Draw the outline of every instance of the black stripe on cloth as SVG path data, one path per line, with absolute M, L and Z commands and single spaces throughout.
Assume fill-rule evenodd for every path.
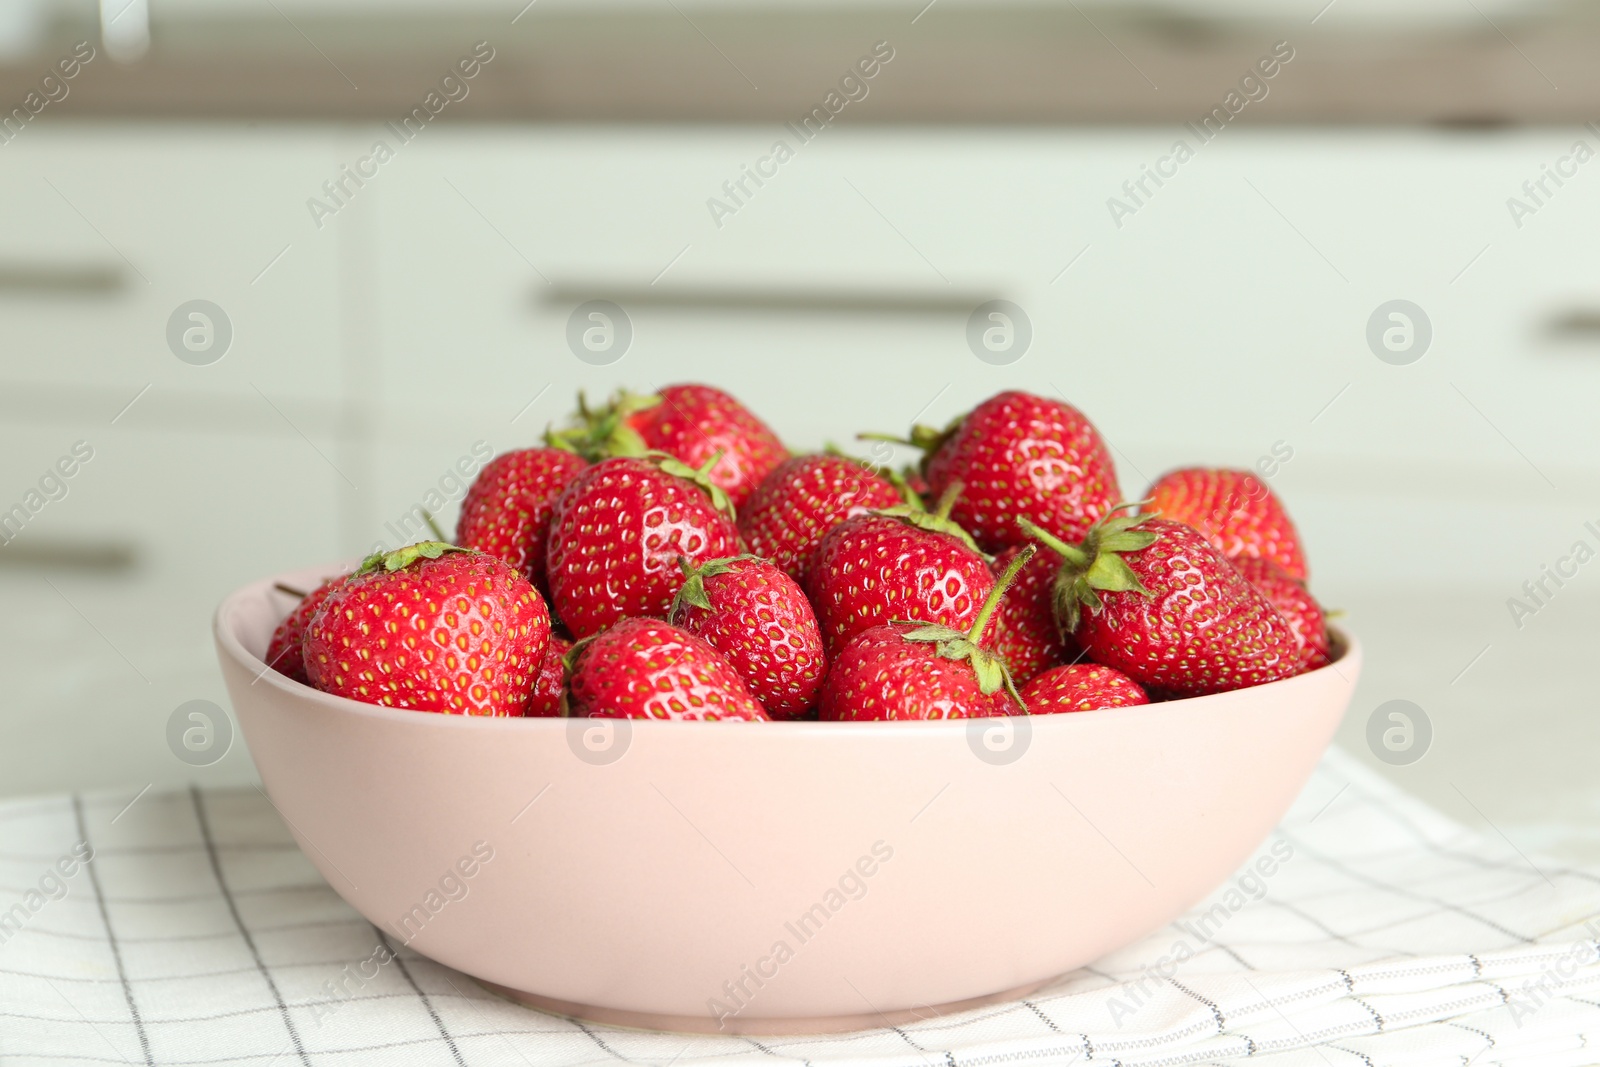
M 1382 1015 L 1362 998 L 1352 995 L 1351 999 L 1369 1013 L 1373 1018 L 1377 1026 L 1377 1031 L 1381 1033 L 1386 1029 L 1386 1024 Z
M 149 1067 L 154 1065 L 152 1051 L 126 971 L 117 938 L 113 929 L 103 894 L 98 872 L 92 858 L 83 865 L 88 873 L 91 885 L 106 934 L 106 942 L 110 948 L 118 978 L 140 1045 L 145 1064 Z M 92 851 L 80 798 L 75 794 L 71 797 L 76 827 L 81 841 L 90 846 L 92 857 L 97 854 Z
M 236 903 L 227 885 L 214 844 L 202 797 L 198 788 L 191 787 L 190 793 L 196 818 L 214 876 L 232 918 L 276 1004 L 293 1046 L 303 1067 L 313 1067 L 276 982 L 263 960 L 254 939 L 239 913 Z
M 150 1029 L 163 1026 L 184 1026 L 196 1023 L 278 1012 L 276 1006 L 270 1004 L 257 1007 L 241 1008 L 224 1012 L 187 1016 L 154 1017 L 142 1016 L 145 1026 Z M 413 994 L 408 992 L 390 992 L 348 996 L 339 998 L 338 1004 L 362 1002 L 376 1002 L 411 998 Z M 10 1011 L 0 1008 L 0 1018 L 11 1018 L 43 1022 L 71 1022 L 61 1017 Z M 80 1012 L 77 1018 L 90 1025 L 115 1025 L 126 1024 L 124 1019 L 90 1019 Z M 290 1009 L 305 1008 L 314 1010 L 327 1004 L 327 999 L 289 1004 Z M 571 1031 L 555 1029 L 524 1029 L 524 1033 L 535 1036 L 569 1033 Z M 430 995 L 437 1000 L 454 997 L 471 1003 L 471 998 L 448 992 Z M 238 973 L 257 973 L 253 967 Z
M 104 897 L 108 904 L 125 904 L 147 906 L 158 906 L 188 904 L 213 899 L 215 894 L 211 892 L 162 896 L 124 896 L 108 894 Z M 264 888 L 234 890 L 237 897 L 270 895 L 280 893 L 314 891 L 334 894 L 333 888 L 324 882 Z M 34 887 L 0 885 L 0 893 L 24 894 Z
M 1473 1033 L 1484 1038 L 1487 1043 L 1485 1050 L 1496 1046 L 1496 1040 L 1487 1032 L 1477 1028 L 1463 1024 L 1451 1021 L 1447 1021 L 1446 1025 L 1459 1029 Z
M 428 1045 L 443 1042 L 440 1036 L 417 1038 L 328 1049 L 319 1051 L 318 1058 L 357 1054 Z M 192 1060 L 166 1060 L 160 1067 L 204 1067 L 204 1065 L 237 1064 L 266 1061 L 266 1067 L 282 1058 L 286 1048 L 275 1053 L 249 1053 L 233 1056 Z M 52 1052 L 25 1052 L 7 1051 L 6 1056 L 7 1062 L 29 1058 L 51 1064 L 66 1060 L 121 1064 L 127 1067 L 128 1060 L 95 1055 Z M 519 1036 L 526 1034 L 521 1030 L 485 1030 L 457 1035 L 461 1039 Z
M 1327 925 L 1310 913 L 1289 902 L 1274 899 L 1270 897 L 1265 898 L 1268 903 L 1287 911 L 1314 926 L 1329 937 L 1366 952 L 1381 951 L 1371 947 L 1362 945 L 1355 941 L 1350 936 L 1340 933 Z M 1381 950 L 1384 958 L 1398 956 L 1417 958 L 1417 953 L 1386 948 Z M 1358 931 L 1354 936 L 1362 936 L 1371 931 Z
M 1057 1033 L 1061 1033 L 1060 1029 L 1056 1025 L 1039 1007 L 1033 1000 L 1024 1000 L 1023 1004 L 1027 1007 L 1032 1010 L 1034 1014 L 1043 1021 L 1052 1032 Z
M 1377 880 L 1325 855 L 1283 833 L 1296 849 L 1303 849 L 1320 863 L 1335 868 L 1347 876 L 1372 886 L 1415 899 L 1424 901 L 1474 920 L 1524 944 L 1535 944 L 1534 939 L 1510 929 L 1491 919 L 1444 900 Z
M 1202 996 L 1196 992 L 1188 988 L 1174 978 L 1169 977 L 1165 980 L 1185 994 L 1206 1006 L 1212 1013 L 1217 1024 L 1218 1034 L 1223 1034 L 1226 1030 L 1225 1018 L 1216 1003 Z
M 146 944 L 192 942 L 224 939 L 234 937 L 233 931 L 195 934 L 180 934 L 138 937 L 134 936 L 123 936 L 120 940 L 125 944 Z M 358 925 L 366 923 L 359 915 L 335 919 L 317 920 L 259 927 L 255 933 L 273 933 L 334 926 Z M 20 931 L 38 936 L 71 940 L 96 941 L 102 940 L 99 936 L 72 932 L 29 928 Z
M 1328 1044 L 1326 1047 L 1340 1051 L 1359 1058 L 1368 1067 L 1376 1067 L 1372 1060 L 1365 1054 L 1358 1051 L 1349 1049 L 1339 1046 Z
M 398 970 L 415 993 L 448 1047 L 456 1063 L 461 1067 L 467 1067 L 460 1051 L 434 1006 L 428 995 L 422 990 L 396 949 L 384 933 L 373 924 L 372 928 L 385 949 L 389 951 Z
M 575 1025 L 601 1049 L 616 1060 L 628 1063 L 636 1063 L 640 1062 L 623 1055 L 615 1050 L 608 1044 L 582 1020 L 575 1017 L 568 1017 L 569 1021 Z
M 1401 812 L 1386 804 L 1378 798 L 1356 786 L 1356 792 L 1365 798 L 1366 806 L 1379 810 L 1403 827 L 1425 847 L 1438 855 L 1482 869 L 1521 873 L 1525 871 L 1525 865 L 1519 864 L 1503 863 L 1466 853 L 1457 852 L 1446 845 L 1435 840 L 1418 827 Z M 1533 868 L 1536 873 L 1564 875 L 1589 882 L 1600 883 L 1600 877 L 1592 872 L 1563 866 L 1559 867 Z
M 796 1062 L 795 1058 L 779 1053 L 752 1037 L 747 1036 L 743 1039 L 763 1053 L 771 1057 Z M 806 1059 L 797 1060 L 805 1067 L 813 1067 L 811 1061 Z

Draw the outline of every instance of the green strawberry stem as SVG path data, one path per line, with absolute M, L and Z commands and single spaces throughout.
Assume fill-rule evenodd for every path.
M 281 592 L 299 599 L 304 599 L 308 594 L 304 591 L 300 590 L 281 582 L 275 582 L 273 588 Z
M 909 623 L 918 627 L 903 635 L 904 640 L 936 643 L 936 654 L 944 658 L 968 661 L 978 679 L 980 691 L 987 695 L 1004 688 L 1016 706 L 1026 713 L 1026 706 L 1016 688 L 1008 667 L 1002 656 L 981 646 L 981 639 L 1002 598 L 1020 571 L 1038 550 L 1029 544 L 1005 568 L 981 607 L 970 630 L 964 633 L 943 625 Z
M 1022 517 L 1018 517 L 1018 524 L 1024 532 L 1061 557 L 1063 561 L 1052 588 L 1052 609 L 1058 627 L 1063 634 L 1073 634 L 1078 626 L 1083 605 L 1097 614 L 1105 606 L 1099 592 L 1132 592 L 1148 597 L 1154 596 L 1123 558 L 1124 553 L 1138 552 L 1154 543 L 1160 535 L 1139 528 L 1151 515 L 1117 515 L 1119 511 L 1148 502 L 1125 502 L 1115 506 L 1088 531 L 1080 546 L 1070 545 Z
M 1018 517 L 1018 525 L 1025 533 L 1062 558 L 1070 563 L 1079 564 L 1086 563 L 1089 557 L 1084 550 L 1059 539 L 1036 525 L 1024 517 Z
M 689 481 L 698 487 L 707 495 L 714 507 L 731 521 L 736 520 L 735 508 L 724 490 L 711 480 L 711 472 L 723 458 L 725 452 L 719 449 L 698 469 L 689 466 L 668 453 L 655 451 L 644 452 L 644 458 L 658 467 L 663 473 Z
M 958 498 L 964 490 L 965 486 L 963 482 L 958 479 L 949 483 L 938 499 L 933 514 L 939 519 L 948 519 Z
M 356 571 L 357 577 L 378 571 L 393 572 L 403 569 L 420 559 L 437 559 L 448 553 L 471 551 L 440 541 L 429 541 L 413 544 L 391 552 L 377 552 L 368 556 Z
M 1038 551 L 1033 545 L 1027 545 L 1008 564 L 996 580 L 993 588 L 981 607 L 968 634 L 969 640 L 975 645 L 980 644 L 983 635 L 1003 596 L 1021 570 Z
M 962 415 L 942 430 L 920 424 L 913 425 L 908 436 L 903 438 L 888 434 L 866 432 L 857 434 L 857 439 L 882 441 L 918 449 L 930 456 L 959 426 L 966 416 Z
M 963 487 L 959 481 L 949 485 L 935 512 L 928 511 L 918 498 L 896 506 L 877 510 L 873 514 L 886 517 L 897 518 L 918 529 L 952 536 L 961 541 L 970 550 L 988 560 L 993 558 L 981 550 L 969 534 L 957 523 L 949 517 L 949 512 Z
M 904 502 L 909 505 L 921 507 L 926 506 L 919 494 L 911 487 L 903 473 L 890 468 L 885 468 L 876 472 L 891 484 Z
M 579 661 L 589 645 L 598 637 L 599 632 L 576 640 L 562 657 L 564 676 L 568 679 L 578 669 Z M 562 717 L 568 717 L 568 710 L 566 701 L 567 691 L 564 684 L 561 700 Z
M 660 404 L 661 396 L 633 394 L 621 389 L 607 404 L 598 409 L 591 409 L 583 392 L 578 393 L 578 410 L 567 429 L 561 430 L 547 429 L 544 440 L 548 446 L 577 454 L 592 462 L 620 456 L 639 457 L 646 455 L 647 448 L 642 438 L 627 422 L 629 416 Z
M 446 536 L 440 527 L 434 515 L 425 509 L 421 511 L 425 522 L 429 529 L 433 534 L 436 541 L 449 543 L 450 539 Z
M 682 605 L 687 604 L 707 610 L 712 608 L 704 586 L 704 579 L 717 575 L 730 572 L 736 562 L 747 560 L 758 560 L 762 557 L 746 553 L 738 555 L 709 560 L 696 564 L 685 556 L 678 556 L 678 564 L 685 576 L 685 581 L 676 594 L 668 613 L 668 620 L 676 618 Z

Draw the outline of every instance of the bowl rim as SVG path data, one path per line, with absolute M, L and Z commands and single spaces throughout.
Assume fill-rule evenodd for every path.
M 265 683 L 294 698 L 311 701 L 346 715 L 427 729 L 510 730 L 566 730 L 571 723 L 590 719 L 562 717 L 482 716 L 419 712 L 363 702 L 319 690 L 284 675 L 247 650 L 227 620 L 248 601 L 272 592 L 275 584 L 314 573 L 332 576 L 350 571 L 350 565 L 300 568 L 251 581 L 225 596 L 212 616 L 214 639 L 221 650 L 255 675 L 249 685 Z M 869 736 L 944 733 L 975 728 L 971 724 L 1023 720 L 1033 729 L 1081 729 L 1085 724 L 1143 716 L 1178 707 L 1215 708 L 1238 695 L 1301 686 L 1331 670 L 1344 677 L 1339 664 L 1361 661 L 1361 642 L 1343 629 L 1328 623 L 1334 654 L 1328 666 L 1244 689 L 1117 708 L 1097 709 L 1093 717 L 1076 714 L 1014 715 L 1002 720 L 994 718 L 860 721 L 781 721 L 781 734 Z M 609 719 L 600 721 L 626 722 L 630 729 L 725 728 L 731 721 Z

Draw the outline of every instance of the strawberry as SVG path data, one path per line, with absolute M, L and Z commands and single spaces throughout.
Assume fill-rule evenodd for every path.
M 991 589 L 967 632 L 937 624 L 898 623 L 874 626 L 855 636 L 834 663 L 824 684 L 820 712 L 822 720 L 896 720 L 995 717 L 1022 713 L 1024 709 L 1002 657 L 983 646 L 985 631 L 1008 585 L 1037 549 L 1028 545 L 1013 559 Z
M 937 623 L 954 628 L 970 627 L 995 583 L 986 560 L 961 528 L 948 520 L 950 495 L 934 514 L 906 504 L 850 518 L 826 534 L 815 551 L 805 587 L 815 609 L 830 659 L 840 653 L 851 639 L 867 629 L 899 620 Z
M 773 468 L 790 456 L 786 448 L 770 428 L 729 394 L 704 384 L 669 385 L 660 391 L 660 403 L 630 416 L 628 422 L 649 448 L 667 452 L 696 469 L 720 451 L 723 459 L 710 470 L 713 482 L 725 489 L 737 509 Z
M 1330 662 L 1330 645 L 1323 610 L 1304 585 L 1293 578 L 1281 567 L 1270 560 L 1251 556 L 1239 556 L 1233 560 L 1237 569 L 1278 608 L 1289 624 L 1301 648 L 1303 668 L 1308 670 L 1323 666 Z
M 1078 657 L 1079 651 L 1072 637 L 1062 635 L 1054 620 L 1053 607 L 1053 587 L 1060 562 L 1048 553 L 1040 553 L 1032 558 L 1018 573 L 1006 596 L 999 605 L 990 628 L 990 647 L 1003 656 L 1017 686 L 1024 686 L 1035 676 L 1055 664 Z M 995 558 L 992 569 L 998 576 L 1025 547 L 1012 546 Z
M 280 623 L 271 637 L 266 656 L 266 664 L 295 681 L 310 685 L 302 655 L 305 631 L 316 610 L 329 595 L 343 585 L 349 576 L 341 575 L 325 581 L 310 593 L 302 595 L 298 604 Z
M 791 458 L 777 467 L 764 479 L 740 509 L 738 524 L 751 552 L 770 559 L 798 582 L 804 582 L 811 556 L 826 533 L 846 519 L 871 510 L 893 507 L 903 502 L 894 484 L 849 457 L 820 454 Z
M 1030 714 L 1050 714 L 1149 704 L 1149 697 L 1140 685 L 1116 669 L 1099 664 L 1073 664 L 1055 667 L 1040 674 L 1022 688 L 1021 695 Z
M 581 471 L 557 500 L 552 518 L 548 555 L 549 580 L 555 611 L 574 637 L 588 637 L 628 616 L 665 616 L 683 579 L 677 563 L 680 555 L 694 561 L 738 555 L 743 549 L 727 498 L 708 478 L 705 470 L 694 471 L 668 456 L 655 455 L 640 459 L 614 457 Z
M 1186 524 L 1198 530 L 1229 557 L 1254 556 L 1272 560 L 1296 580 L 1305 582 L 1308 572 L 1298 534 L 1280 500 L 1263 481 L 1250 471 L 1206 468 L 1185 468 L 1165 474 L 1150 487 L 1142 511 Z
M 627 618 L 589 640 L 580 641 L 569 657 L 572 662 L 567 698 L 569 715 L 576 717 L 689 720 L 765 720 L 769 718 L 728 661 L 707 642 L 689 632 L 658 619 Z
M 931 492 L 941 497 L 955 481 L 966 486 L 951 515 L 986 551 L 996 552 L 1025 540 L 1015 522 L 1021 515 L 1062 540 L 1074 542 L 1082 538 L 1094 522 L 1106 514 L 1121 496 L 1110 452 L 1097 430 L 1080 411 L 1064 403 L 1018 391 L 1007 391 L 991 397 L 941 431 L 925 426 L 916 426 L 906 442 L 925 451 L 922 469 Z
M 606 406 L 591 412 L 582 396 L 573 428 L 550 435 L 551 442 L 578 452 L 591 460 L 620 456 L 638 457 L 649 451 L 665 452 L 691 468 L 703 468 L 715 455 L 721 457 L 711 468 L 711 481 L 726 492 L 735 507 L 741 507 L 755 487 L 790 454 L 773 431 L 738 401 L 726 393 L 704 384 L 670 385 L 651 397 L 621 392 Z
M 1094 661 L 1116 668 L 1147 688 L 1182 697 L 1239 689 L 1287 677 L 1300 671 L 1301 651 L 1287 619 L 1201 533 L 1182 523 L 1145 516 L 1113 516 L 1093 526 L 1082 544 L 1074 547 L 1022 520 L 1025 530 L 1064 560 L 1056 581 L 1055 604 L 1057 623 L 1073 634 Z
M 436 542 L 421 542 L 391 553 L 370 555 L 348 581 L 326 598 L 310 620 L 304 643 L 305 666 L 311 683 L 324 691 L 373 704 L 455 714 L 522 715 L 549 640 L 549 613 L 538 592 L 521 573 L 493 556 Z
M 564 660 L 573 643 L 558 634 L 552 633 L 537 673 L 532 691 L 522 713 L 526 717 L 557 717 L 562 715 L 561 700 L 565 689 L 566 673 Z
M 520 571 L 542 592 L 547 591 L 546 550 L 550 519 L 557 496 L 588 463 L 575 454 L 555 448 L 531 448 L 504 453 L 491 460 L 478 474 L 463 500 L 456 530 L 456 544 L 494 555 Z
M 693 563 L 683 562 L 685 578 L 668 616 L 672 623 L 701 638 L 722 654 L 773 719 L 800 718 L 813 706 L 827 669 L 821 636 L 811 606 L 795 581 L 775 564 L 751 555 Z

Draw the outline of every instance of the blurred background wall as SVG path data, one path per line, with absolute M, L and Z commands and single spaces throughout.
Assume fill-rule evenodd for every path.
M 1593 241 L 1600 219 L 1600 87 L 1594 6 L 1501 1 L 925 2 L 877 6 L 624 0 L 442 6 L 386 0 L 107 0 L 107 5 L 8 0 L 0 8 L 0 514 L 26 512 L 0 534 L 0 793 L 253 779 L 242 741 L 211 767 L 188 767 L 167 749 L 166 720 L 186 700 L 226 701 L 210 651 L 209 614 L 227 591 L 265 573 L 359 556 L 425 501 L 453 525 L 460 459 L 533 443 L 575 396 L 703 378 L 740 395 L 799 449 L 951 418 L 997 390 L 1017 387 L 1066 398 L 1094 418 L 1114 448 L 1126 497 L 1177 464 L 1255 465 L 1264 456 L 1308 543 L 1313 589 L 1367 645 L 1367 673 L 1340 742 L 1463 820 L 1491 824 L 1516 845 L 1600 857 L 1593 657 L 1600 553 L 1600 272 Z M 1415 702 L 1433 728 L 1425 757 L 1400 767 L 1381 761 L 1367 738 L 1372 713 L 1396 698 Z M 968 342 L 973 311 L 992 299 L 1014 303 L 1029 334 L 997 353 Z M 612 345 L 599 353 L 569 341 L 593 299 L 621 308 Z

